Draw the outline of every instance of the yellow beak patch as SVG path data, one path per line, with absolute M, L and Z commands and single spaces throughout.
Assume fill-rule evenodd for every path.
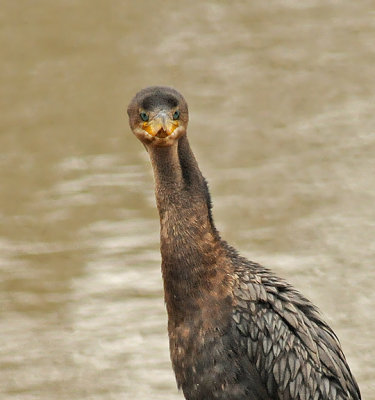
M 152 136 L 156 136 L 162 138 L 166 137 L 172 134 L 175 129 L 179 126 L 178 121 L 172 120 L 165 116 L 157 116 L 150 121 L 148 121 L 143 123 L 143 129 Z

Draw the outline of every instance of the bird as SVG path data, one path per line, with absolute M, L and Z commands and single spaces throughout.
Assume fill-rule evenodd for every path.
M 315 306 L 290 284 L 267 268 L 242 256 L 222 238 L 215 226 L 212 213 L 212 204 L 207 182 L 201 172 L 188 140 L 187 131 L 189 116 L 187 102 L 177 90 L 166 86 L 151 86 L 140 90 L 131 101 L 127 110 L 131 130 L 148 151 L 154 175 L 156 203 L 160 219 L 160 245 L 165 304 L 167 309 L 170 356 L 178 387 L 189 400 L 361 400 L 360 391 L 348 365 L 337 336 L 324 320 Z

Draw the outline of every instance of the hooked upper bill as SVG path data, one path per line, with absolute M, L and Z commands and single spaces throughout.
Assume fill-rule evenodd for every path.
M 178 121 L 173 119 L 165 111 L 161 111 L 149 120 L 143 122 L 142 128 L 150 135 L 154 137 L 164 138 L 170 136 L 179 125 Z

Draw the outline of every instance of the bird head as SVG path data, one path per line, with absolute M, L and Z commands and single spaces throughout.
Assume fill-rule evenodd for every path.
M 170 87 L 155 86 L 144 89 L 137 93 L 130 103 L 127 110 L 129 117 L 129 123 L 133 132 L 145 146 L 170 146 L 180 137 L 186 133 L 188 122 L 188 109 L 186 101 L 180 93 Z

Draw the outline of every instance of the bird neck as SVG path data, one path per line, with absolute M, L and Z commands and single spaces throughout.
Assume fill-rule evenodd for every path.
M 170 147 L 153 147 L 149 149 L 155 180 L 155 190 L 161 228 L 160 232 L 161 242 L 162 268 L 166 303 L 169 315 L 175 318 L 184 318 L 187 310 L 200 309 L 199 303 L 220 288 L 228 287 L 226 268 L 228 262 L 225 249 L 213 222 L 211 212 L 211 202 L 206 182 L 201 173 L 185 135 Z

